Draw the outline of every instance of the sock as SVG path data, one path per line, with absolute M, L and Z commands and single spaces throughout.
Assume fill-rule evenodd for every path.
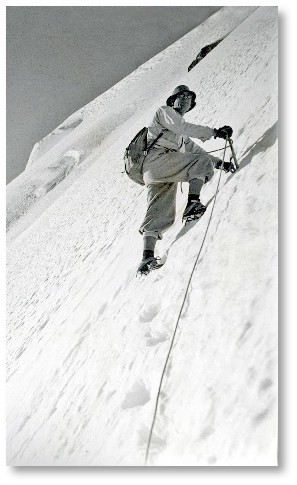
M 200 196 L 200 193 L 204 183 L 202 180 L 193 178 L 189 182 L 189 191 L 188 200 L 199 200 Z
M 143 260 L 148 259 L 146 258 L 154 257 L 154 251 L 152 250 L 144 250 L 143 253 Z
M 157 237 L 149 236 L 144 235 L 143 241 L 144 241 L 143 255 L 143 259 L 147 259 L 149 257 L 154 257 L 154 253 L 155 247 L 157 241 Z
M 196 201 L 200 200 L 200 196 L 195 194 L 189 194 L 188 197 L 188 203 L 193 202 L 191 201 Z

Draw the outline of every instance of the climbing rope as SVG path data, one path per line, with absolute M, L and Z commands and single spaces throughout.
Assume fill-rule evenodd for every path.
M 226 148 L 230 147 L 230 145 L 228 145 L 219 149 L 213 150 L 205 153 L 210 153 L 208 154 L 213 153 L 219 151 L 226 150 Z
M 205 153 L 209 153 L 208 154 L 224 150 L 227 150 L 225 149 L 231 146 L 229 145 L 226 146 L 219 149 L 213 150 Z M 181 189 L 182 194 L 183 192 L 182 185 L 182 181 L 180 187 Z
M 215 193 L 214 200 L 211 212 L 206 229 L 200 248 L 190 275 L 186 289 L 181 307 L 178 316 L 173 334 L 161 376 L 155 405 L 153 418 L 146 450 L 145 459 L 145 466 L 148 460 L 153 433 L 157 415 L 159 400 L 162 387 L 163 381 L 167 366 L 173 346 L 178 326 L 184 307 L 190 285 L 192 278 L 200 256 L 208 231 L 212 217 L 215 205 L 220 183 L 227 146 L 227 140 L 226 140 L 223 157 L 222 163 L 220 169 L 220 173 L 218 182 Z

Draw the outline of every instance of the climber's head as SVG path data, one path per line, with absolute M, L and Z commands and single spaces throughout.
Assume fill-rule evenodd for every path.
M 171 106 L 172 107 L 177 108 L 181 105 L 187 105 L 188 107 L 185 112 L 189 111 L 195 107 L 196 103 L 195 104 L 196 95 L 194 92 L 189 90 L 188 86 L 184 85 L 179 85 L 181 86 L 176 87 L 173 92 L 171 96 L 168 98 L 166 102 L 167 106 Z

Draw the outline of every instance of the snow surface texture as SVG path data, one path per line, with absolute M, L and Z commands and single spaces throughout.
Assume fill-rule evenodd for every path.
M 180 219 L 188 196 L 186 191 L 178 194 L 176 222 L 158 245 L 158 253 L 166 262 L 162 268 L 141 279 L 134 278 L 142 250 L 142 240 L 137 231 L 144 215 L 146 202 L 145 190 L 121 174 L 123 150 L 138 130 L 145 125 L 177 84 L 186 84 L 197 93 L 197 107 L 186 116 L 187 121 L 217 127 L 229 123 L 234 129 L 234 143 L 241 169 L 233 175 L 223 173 L 220 188 L 206 240 L 191 282 L 164 377 L 147 464 L 153 466 L 272 466 L 277 463 L 277 7 L 226 7 L 74 115 L 37 147 L 27 170 L 10 184 L 9 202 L 12 226 L 8 234 L 8 339 L 7 460 L 10 465 L 143 466 L 161 376 L 188 282 L 207 227 L 219 174 L 202 190 L 202 202 L 209 204 L 206 214 L 198 223 L 183 227 Z M 229 32 L 226 38 L 188 74 L 187 67 L 200 48 Z M 29 184 L 37 198 L 40 187 L 52 189 L 44 196 L 39 191 L 39 198 L 24 216 L 22 197 Z M 223 140 L 212 140 L 202 145 L 208 150 L 220 148 Z
M 14 230 L 10 232 L 10 238 L 16 235 L 27 226 L 61 194 L 92 164 L 105 157 L 106 148 L 114 147 L 114 156 L 118 165 L 122 163 L 121 154 L 135 134 L 135 127 L 147 123 L 157 107 L 163 104 L 176 85 L 180 83 L 181 76 L 187 72 L 187 67 L 203 46 L 214 41 L 230 32 L 256 8 L 246 7 L 236 8 L 232 7 L 218 12 L 201 25 L 144 64 L 109 90 L 71 116 L 33 148 L 26 170 L 9 184 L 7 190 L 7 227 Z M 79 164 L 69 170 L 67 178 L 60 173 L 59 164 L 68 150 L 74 150 L 81 155 Z M 43 197 L 35 197 L 40 186 L 48 188 L 42 191 Z M 115 143 L 115 136 L 121 138 L 123 143 Z M 30 208 L 31 212 L 26 219 L 22 217 Z M 23 221 L 14 228 L 15 224 L 21 217 Z M 49 189 L 56 186 L 54 193 Z M 122 134 L 126 133 L 124 141 Z

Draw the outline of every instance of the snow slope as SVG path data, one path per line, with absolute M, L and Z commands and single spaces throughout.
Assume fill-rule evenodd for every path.
M 142 280 L 134 277 L 141 254 L 142 240 L 137 232 L 145 211 L 145 191 L 121 174 L 122 153 L 129 140 L 143 126 L 177 84 L 186 84 L 197 93 L 197 107 L 185 117 L 189 121 L 216 127 L 226 123 L 234 127 L 234 142 L 241 169 L 233 175 L 223 174 L 209 230 L 190 284 L 165 373 L 147 464 L 154 466 L 211 466 L 276 465 L 277 437 L 277 7 L 246 8 L 228 6 L 200 26 L 201 45 L 192 45 L 192 32 L 171 47 L 139 70 L 83 110 L 84 121 L 48 151 L 40 145 L 41 154 L 10 188 L 11 207 L 24 186 L 51 161 L 58 166 L 59 156 L 70 150 L 86 150 L 85 169 L 71 174 L 46 196 L 23 218 L 15 209 L 13 220 L 19 219 L 8 234 L 8 352 L 7 461 L 11 465 L 143 466 L 161 377 L 189 279 L 208 224 L 219 174 L 202 191 L 202 201 L 208 204 L 208 210 L 199 223 L 183 228 L 180 221 L 187 195 L 185 191 L 178 196 L 178 218 L 157 248 L 166 265 Z M 177 68 L 176 58 L 185 57 L 185 67 L 203 45 L 226 33 L 227 27 L 221 20 L 229 17 L 232 9 L 235 29 L 202 61 L 189 73 Z M 100 98 L 110 103 L 110 125 L 98 148 L 92 143 L 99 125 Z M 135 104 L 125 117 L 112 100 L 117 95 Z M 222 147 L 222 141 L 212 140 L 203 146 L 210 150 Z M 74 146 L 75 132 L 84 123 L 84 133 Z
M 154 106 L 162 104 L 179 80 L 182 73 L 186 73 L 189 64 L 205 44 L 212 42 L 232 31 L 241 21 L 254 11 L 256 7 L 231 7 L 219 11 L 205 22 L 144 64 L 109 90 L 65 120 L 60 126 L 37 144 L 33 149 L 25 171 L 7 186 L 7 225 L 10 230 L 9 238 L 14 237 L 28 225 L 61 194 L 92 164 L 105 153 L 111 142 L 109 136 L 119 126 L 122 133 L 123 127 L 133 136 L 134 123 L 131 124 L 131 117 L 144 113 L 149 116 L 152 99 L 156 100 Z M 128 142 L 128 135 L 123 145 L 116 149 L 116 153 L 123 152 Z M 21 217 L 29 211 L 31 211 L 27 218 Z M 15 222 L 21 219 L 23 220 L 15 227 Z

